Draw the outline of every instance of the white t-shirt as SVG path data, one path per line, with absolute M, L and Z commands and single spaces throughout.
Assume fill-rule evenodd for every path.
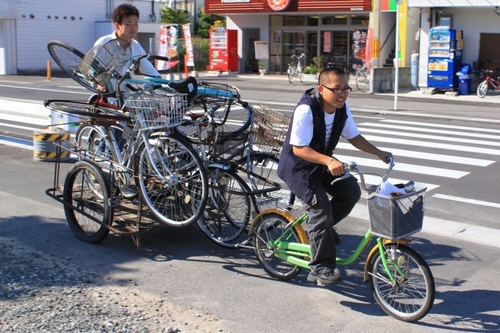
M 160 76 L 159 72 L 155 68 L 151 62 L 144 57 L 140 62 L 139 67 L 139 71 L 143 74 L 149 76 Z M 131 49 L 131 54 L 133 60 L 143 55 L 147 55 L 140 43 L 133 39 L 130 45 Z M 102 37 L 97 40 L 94 44 L 94 46 L 100 45 L 105 43 L 113 39 L 117 39 L 116 32 L 115 30 L 113 33 Z M 123 76 L 126 73 L 122 73 Z M 124 68 L 125 70 L 128 68 Z
M 296 146 L 309 146 L 313 136 L 313 117 L 311 108 L 307 105 L 303 104 L 297 107 L 294 112 L 292 127 L 290 135 L 290 144 Z M 352 139 L 359 135 L 359 132 L 351 113 L 349 105 L 346 102 L 346 110 L 347 118 L 340 136 L 348 140 Z M 324 112 L 325 116 L 325 123 L 326 133 L 325 142 L 329 141 L 333 127 L 334 117 L 335 119 L 335 113 L 331 114 Z

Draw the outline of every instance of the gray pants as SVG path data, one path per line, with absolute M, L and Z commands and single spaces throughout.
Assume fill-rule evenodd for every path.
M 314 189 L 315 193 L 316 203 L 308 209 L 309 220 L 307 221 L 308 231 L 307 231 L 311 248 L 312 257 L 309 265 L 314 273 L 319 274 L 325 274 L 334 270 L 336 265 L 336 248 L 333 233 L 333 226 L 349 215 L 349 214 L 360 198 L 361 194 L 360 188 L 355 177 L 351 176 L 332 185 L 331 182 L 334 178 L 330 175 L 324 175 L 321 183 Z M 327 195 L 331 195 L 331 200 Z

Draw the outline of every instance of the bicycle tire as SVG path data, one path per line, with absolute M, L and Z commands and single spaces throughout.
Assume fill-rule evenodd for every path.
M 43 102 L 45 107 L 59 112 L 84 116 L 91 118 L 96 118 L 114 120 L 130 121 L 132 119 L 126 115 L 120 110 L 107 107 L 97 106 L 91 103 L 85 102 L 66 100 L 47 100 Z
M 387 264 L 393 276 L 397 281 L 397 285 L 393 286 L 386 278 L 387 274 L 384 269 L 382 260 L 379 251 L 373 256 L 369 267 L 369 279 L 373 294 L 376 301 L 385 313 L 399 320 L 407 322 L 414 322 L 424 317 L 431 310 L 435 297 L 435 284 L 433 276 L 426 262 L 417 252 L 405 245 L 401 244 L 391 244 L 386 246 L 386 257 L 395 260 L 388 260 Z M 398 262 L 399 270 L 394 266 L 394 262 Z M 405 275 L 401 277 L 400 269 Z
M 90 123 L 84 123 L 79 126 L 75 134 L 75 142 L 79 152 L 78 157 L 80 159 L 87 159 L 97 161 L 110 160 L 114 159 L 111 146 L 110 148 L 105 139 L 106 135 L 100 128 L 100 126 Z M 123 126 L 117 123 L 108 124 L 115 133 L 119 132 L 123 133 Z
M 113 209 L 110 205 L 110 187 L 108 181 L 103 175 L 100 169 L 91 163 L 84 161 L 78 161 L 72 167 L 67 174 L 64 185 L 63 193 L 64 209 L 68 225 L 76 237 L 84 242 L 93 243 L 99 243 L 109 234 L 109 230 L 106 225 L 112 225 L 113 213 Z M 96 222 L 92 218 L 97 219 L 100 223 Z
M 297 74 L 297 66 L 295 65 L 290 65 L 288 68 L 287 72 L 288 74 L 288 79 L 291 84 L 293 84 L 295 81 Z
M 200 158 L 195 150 L 181 138 L 171 133 L 162 135 L 155 132 L 155 136 L 150 138 L 150 146 L 151 151 L 147 151 L 145 143 L 139 151 L 135 165 L 135 174 L 138 178 L 140 193 L 144 201 L 151 211 L 158 219 L 160 223 L 170 226 L 179 227 L 187 226 L 196 221 L 203 214 L 208 198 L 208 184 L 207 175 Z M 158 176 L 151 163 L 155 163 L 163 174 Z M 151 161 L 149 157 L 150 152 L 155 160 Z
M 252 113 L 251 109 L 247 107 L 240 110 L 223 110 L 219 113 L 216 112 L 212 117 L 216 119 L 214 123 L 202 122 L 196 121 L 195 119 L 186 121 L 180 125 L 173 128 L 173 132 L 177 135 L 181 136 L 191 143 L 198 145 L 211 145 L 214 135 L 206 131 L 214 131 L 214 127 L 217 127 L 216 132 L 225 134 L 226 135 L 232 135 L 236 136 L 243 133 L 249 129 L 251 125 L 252 119 L 251 115 Z M 228 121 L 227 113 L 229 112 L 239 119 L 243 116 L 244 122 L 241 124 L 234 121 Z M 190 109 L 187 113 L 204 113 L 206 112 L 205 108 L 200 106 Z
M 275 253 L 276 249 L 269 245 L 269 242 L 276 239 L 283 234 L 283 230 L 290 222 L 283 216 L 274 212 L 270 211 L 264 212 L 256 218 L 252 225 L 251 231 L 255 253 L 258 261 L 267 274 L 274 278 L 281 280 L 290 280 L 294 278 L 301 272 L 302 268 L 287 262 L 277 257 Z M 300 243 L 300 239 L 297 231 L 293 227 L 287 241 Z
M 62 70 L 69 76 L 78 83 L 87 89 L 93 92 L 97 93 L 98 91 L 94 86 L 93 82 L 86 79 L 86 77 L 80 73 L 78 69 L 82 61 L 85 56 L 85 54 L 68 44 L 64 42 L 56 40 L 48 42 L 48 51 L 53 59 Z
M 357 73 L 355 78 L 356 84 L 356 86 L 359 91 L 363 91 L 366 89 L 368 80 L 366 73 Z
M 248 227 L 251 216 L 251 201 L 249 197 L 246 193 L 250 190 L 245 181 L 232 170 L 226 170 L 222 168 L 212 167 L 208 166 L 209 180 L 209 197 L 205 211 L 203 216 L 198 220 L 198 224 L 203 233 L 211 240 L 217 244 L 227 248 L 236 248 L 248 239 Z
M 477 96 L 481 98 L 483 98 L 487 95 L 489 88 L 489 84 L 487 80 L 484 80 L 478 85 L 477 90 Z

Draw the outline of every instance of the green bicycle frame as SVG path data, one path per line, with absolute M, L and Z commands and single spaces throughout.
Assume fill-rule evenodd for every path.
M 311 248 L 309 244 L 298 243 L 288 241 L 292 236 L 292 231 L 295 225 L 301 224 L 309 218 L 306 212 L 304 214 L 286 226 L 286 227 L 282 234 L 275 240 L 270 241 L 269 245 L 274 251 L 274 255 L 282 260 L 303 268 L 310 269 L 308 263 L 311 256 Z M 347 257 L 343 258 L 336 257 L 337 264 L 343 266 L 354 263 L 361 255 L 368 246 L 372 238 L 372 233 L 370 227 L 356 247 L 353 253 Z M 402 277 L 404 277 L 404 274 L 397 262 L 386 257 L 383 238 L 378 237 L 376 246 L 382 259 L 383 266 L 391 282 L 395 283 L 396 281 L 389 268 L 388 263 L 391 262 Z

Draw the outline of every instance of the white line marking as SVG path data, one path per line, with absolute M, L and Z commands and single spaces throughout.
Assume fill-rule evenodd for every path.
M 415 138 L 428 139 L 442 141 L 449 141 L 459 143 L 471 144 L 489 146 L 493 146 L 497 147 L 499 144 L 498 142 L 490 141 L 478 140 L 474 140 L 463 138 L 447 136 L 429 135 L 420 134 L 409 132 L 405 132 L 390 130 L 384 130 L 368 128 L 362 126 L 358 126 L 361 133 L 369 133 L 384 134 L 393 136 L 404 137 L 410 137 Z
M 412 140 L 399 139 L 395 140 L 394 138 L 377 136 L 373 135 L 362 135 L 370 141 L 387 142 L 396 144 L 401 145 L 406 145 L 427 147 L 435 149 L 441 149 L 458 151 L 463 152 L 467 152 L 481 154 L 486 154 L 500 156 L 500 150 L 484 148 L 464 146 L 462 145 L 455 145 L 424 141 Z
M 396 168 L 393 170 L 396 171 L 408 172 L 418 174 L 422 174 L 447 178 L 459 179 L 471 173 L 466 172 L 449 169 L 429 167 L 420 165 L 412 164 L 400 163 L 396 163 Z M 385 168 L 384 164 L 378 160 L 357 157 L 353 160 L 355 160 L 357 164 L 367 166 L 386 169 Z M 345 155 L 339 155 L 335 154 L 334 156 L 338 158 L 342 161 L 349 161 L 354 159 L 353 157 Z
M 496 208 L 500 208 L 500 203 L 489 202 L 472 199 L 458 197 L 441 194 L 436 194 L 432 195 L 433 198 L 437 198 L 447 200 L 461 202 L 478 205 L 491 207 Z
M 500 135 L 500 130 L 483 128 L 475 127 L 470 127 L 451 125 L 436 124 L 434 123 L 422 122 L 406 121 L 400 120 L 382 119 L 381 122 L 395 123 L 400 124 L 407 124 L 423 126 L 430 127 L 441 128 L 456 129 L 462 131 L 477 131 L 491 133 L 495 133 Z
M 457 156 L 455 155 L 449 155 L 439 154 L 420 152 L 412 150 L 405 150 L 379 146 L 379 149 L 389 151 L 395 156 L 396 162 L 399 156 L 403 157 L 407 157 L 419 159 L 436 161 L 459 164 L 485 167 L 495 163 L 495 161 Z M 339 142 L 336 149 L 344 149 L 357 151 L 358 150 L 349 143 L 343 142 Z
M 379 122 L 377 123 L 361 123 L 357 126 L 366 126 L 379 128 L 390 129 L 395 129 L 402 130 L 400 129 L 408 130 L 414 132 L 436 133 L 437 132 L 442 135 L 449 134 L 458 136 L 463 137 L 471 137 L 487 139 L 500 140 L 500 135 L 494 135 L 475 133 L 466 132 L 465 130 L 457 131 L 450 131 L 441 129 L 437 130 L 434 128 L 428 128 L 414 127 L 418 125 L 410 123 L 412 126 L 388 125 L 384 122 Z M 466 130 L 471 130 L 470 128 Z M 498 144 L 498 142 L 494 144 Z M 497 132 L 500 133 L 500 131 Z
M 422 231 L 430 233 L 464 240 L 496 247 L 500 247 L 500 230 L 496 229 L 447 220 L 426 216 L 424 218 Z M 349 216 L 365 220 L 368 224 L 368 209 L 366 205 L 358 203 Z M 416 237 L 419 237 L 418 232 Z

